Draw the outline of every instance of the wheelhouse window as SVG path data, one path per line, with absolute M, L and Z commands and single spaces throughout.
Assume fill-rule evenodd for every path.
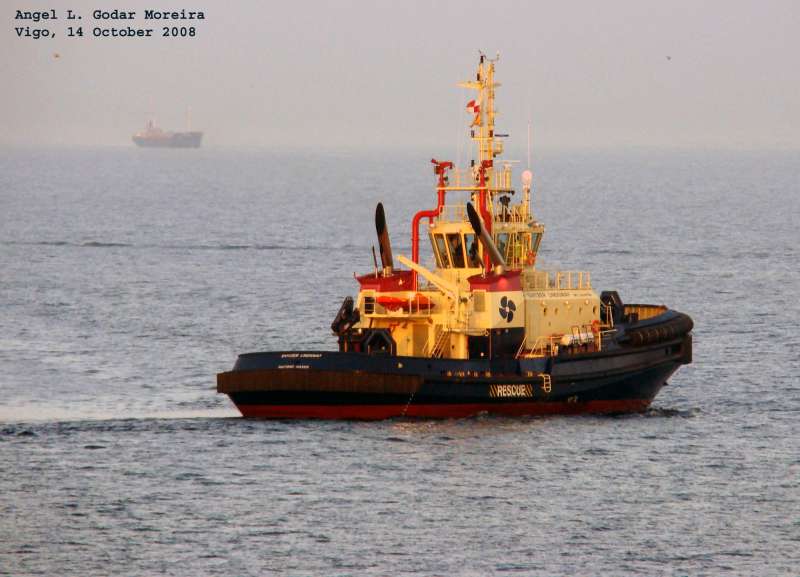
M 465 243 L 464 243 L 467 253 L 467 259 L 468 267 L 477 268 L 481 266 L 478 242 L 473 233 L 464 234 Z
M 523 236 L 519 234 L 515 233 L 511 235 L 506 257 L 506 262 L 512 262 L 518 267 L 523 261 L 525 257 L 525 247 L 523 244 Z
M 447 235 L 447 241 L 449 246 L 452 265 L 455 268 L 465 268 L 465 260 L 461 235 L 457 233 L 452 233 Z
M 432 248 L 432 252 L 434 257 L 437 268 L 444 268 L 439 252 L 437 249 L 436 243 L 433 235 L 430 235 L 430 239 Z
M 533 233 L 532 236 L 531 248 L 532 252 L 537 253 L 539 248 L 539 245 L 541 241 L 541 237 L 542 237 L 541 233 Z
M 434 237 L 437 257 L 437 261 L 441 269 L 442 268 L 450 268 L 450 262 L 447 248 L 445 239 L 443 234 L 435 234 Z
M 507 259 L 507 249 L 509 241 L 509 233 L 499 233 L 497 237 L 496 245 L 499 252 L 503 257 L 505 259 Z

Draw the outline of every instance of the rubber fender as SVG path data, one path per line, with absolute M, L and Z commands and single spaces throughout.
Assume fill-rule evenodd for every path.
M 638 327 L 634 325 L 630 327 L 626 330 L 625 336 L 634 346 L 638 346 L 671 340 L 685 334 L 689 333 L 693 327 L 693 321 L 688 315 L 672 311 L 668 311 L 663 315 L 659 315 L 667 317 L 660 322 L 655 319 L 648 319 L 648 326 Z M 669 312 L 673 312 L 670 316 Z

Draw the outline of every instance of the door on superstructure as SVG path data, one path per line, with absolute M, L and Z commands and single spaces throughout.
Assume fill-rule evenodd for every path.
M 424 356 L 429 333 L 429 329 L 427 324 L 414 324 L 412 331 L 412 356 L 419 357 Z

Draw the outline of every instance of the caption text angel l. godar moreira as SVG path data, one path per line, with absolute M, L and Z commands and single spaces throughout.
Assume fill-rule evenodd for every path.
M 108 10 L 97 9 L 85 14 L 70 9 L 58 10 L 54 9 L 38 10 L 15 9 L 13 13 L 14 32 L 18 38 L 36 40 L 56 38 L 61 35 L 71 38 L 147 38 L 154 37 L 193 38 L 197 37 L 206 18 L 205 12 L 184 9 L 176 10 L 122 10 L 118 9 Z

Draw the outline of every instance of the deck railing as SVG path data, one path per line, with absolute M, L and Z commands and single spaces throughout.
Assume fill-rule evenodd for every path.
M 493 216 L 493 221 L 494 225 L 501 225 L 505 223 L 528 223 L 529 217 L 524 207 L 520 205 L 515 205 L 507 208 L 501 207 Z M 466 206 L 465 204 L 445 204 L 436 220 L 447 222 L 464 222 L 468 221 Z
M 466 205 L 462 204 L 447 204 L 442 207 L 442 210 L 438 216 L 438 220 L 446 222 L 460 222 L 468 220 L 466 208 Z
M 395 308 L 389 308 L 377 302 L 376 298 L 371 295 L 365 295 L 364 300 L 362 314 L 367 317 L 376 318 L 409 317 L 409 316 L 420 317 L 428 317 L 432 315 L 432 306 L 414 297 L 410 297 L 405 301 L 403 305 L 399 305 Z
M 475 190 L 479 185 L 479 176 L 478 171 L 471 168 L 457 169 L 448 172 L 447 190 Z M 512 190 L 512 173 L 510 165 L 501 167 L 501 168 L 487 171 L 486 178 L 486 184 L 488 189 L 493 190 Z
M 557 271 L 535 270 L 526 270 L 523 279 L 525 290 L 565 290 L 592 289 L 590 271 Z
M 562 335 L 539 336 L 533 343 L 529 344 L 530 339 L 526 336 L 520 345 L 516 354 L 516 358 L 529 358 L 558 356 L 560 348 L 569 351 L 584 351 L 588 350 L 599 351 L 603 349 L 603 339 L 615 331 L 603 331 L 598 327 L 588 324 L 572 326 L 570 332 Z
M 529 338 L 526 336 L 523 340 L 516 354 L 516 358 L 530 358 L 554 356 L 558 354 L 558 348 L 561 336 L 540 336 L 529 346 L 528 342 Z

